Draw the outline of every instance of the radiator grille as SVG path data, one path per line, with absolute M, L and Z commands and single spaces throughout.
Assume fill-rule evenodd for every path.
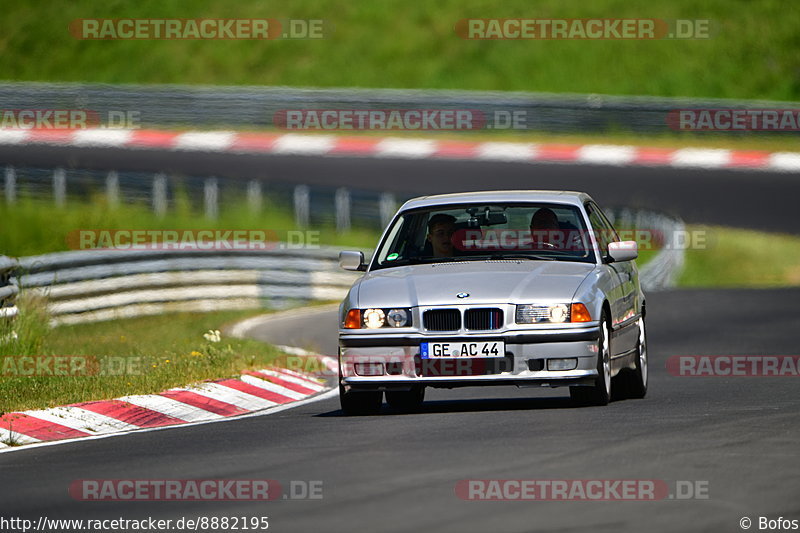
M 499 329 L 503 323 L 503 313 L 501 309 L 493 308 L 482 308 L 478 309 L 470 309 L 465 312 L 464 320 L 466 329 L 471 330 L 492 330 Z
M 423 312 L 423 321 L 425 329 L 429 331 L 456 331 L 460 329 L 461 325 L 461 316 L 458 309 L 435 309 Z

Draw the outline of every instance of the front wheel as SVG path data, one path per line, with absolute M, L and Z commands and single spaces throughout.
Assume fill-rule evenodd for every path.
M 401 412 L 413 412 L 418 410 L 421 406 L 424 400 L 425 390 L 424 386 L 418 385 L 414 385 L 410 391 L 386 391 L 385 395 L 387 403 L 395 409 Z
M 338 376 L 340 405 L 345 415 L 350 416 L 367 415 L 376 414 L 380 411 L 383 395 L 383 391 L 347 391 L 342 384 L 343 378 L 340 365 Z
M 570 389 L 571 400 L 579 405 L 592 405 L 603 406 L 608 404 L 611 398 L 611 379 L 609 335 L 606 313 L 601 314 L 600 323 L 600 329 L 598 343 L 598 360 L 597 365 L 598 375 L 593 386 L 571 386 Z
M 635 367 L 627 373 L 626 394 L 626 398 L 639 399 L 644 398 L 647 392 L 648 382 L 648 359 L 646 334 L 644 317 L 641 317 L 638 322 L 639 334 L 637 345 L 637 352 L 636 356 Z
M 343 386 L 339 385 L 339 391 L 340 403 L 342 411 L 349 416 L 369 415 L 376 414 L 380 411 L 383 395 L 382 391 L 345 391 Z

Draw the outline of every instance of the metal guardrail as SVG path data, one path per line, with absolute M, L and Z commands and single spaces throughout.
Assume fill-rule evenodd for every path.
M 645 228 L 651 232 L 651 236 L 660 236 L 664 239 L 663 247 L 649 261 L 639 268 L 640 281 L 644 290 L 649 291 L 655 291 L 667 289 L 675 286 L 684 265 L 685 253 L 684 247 L 676 245 L 678 240 L 674 237 L 685 233 L 685 225 L 681 219 L 652 211 L 621 208 L 606 211 L 613 224 L 618 227 L 638 229 Z
M 294 209 L 296 227 L 302 228 L 313 226 L 335 226 L 341 233 L 355 226 L 383 228 L 394 214 L 398 202 L 407 199 L 410 195 L 396 195 L 390 192 L 376 192 L 350 189 L 342 186 L 307 186 L 272 180 L 245 179 L 221 180 L 207 176 L 173 176 L 162 172 L 152 173 L 129 171 L 78 169 L 14 167 L 9 165 L 4 168 L 0 197 L 7 205 L 14 205 L 23 197 L 50 201 L 54 206 L 64 206 L 75 200 L 85 200 L 103 192 L 108 205 L 113 207 L 128 203 L 150 206 L 155 215 L 162 216 L 174 208 L 178 202 L 178 190 L 197 212 L 202 212 L 207 219 L 214 220 L 229 209 L 239 213 L 243 208 L 255 214 L 266 211 L 267 206 L 286 206 Z
M 338 249 L 326 248 L 313 250 L 224 251 L 98 250 L 64 252 L 21 258 L 20 263 L 20 286 L 46 296 L 53 325 L 81 323 L 164 313 L 172 311 L 202 311 L 267 307 L 281 307 L 290 301 L 335 300 L 341 298 L 358 275 L 341 271 L 338 266 Z
M 16 280 L 13 276 L 15 270 L 19 267 L 19 263 L 14 259 L 4 256 L 0 256 L 0 319 L 4 319 L 11 318 L 17 315 L 18 310 L 15 304 L 19 289 Z
M 624 131 L 647 133 L 668 131 L 667 112 L 678 109 L 721 108 L 727 109 L 770 108 L 796 108 L 798 103 L 747 100 L 668 98 L 625 96 L 448 90 L 364 89 L 351 88 L 319 89 L 285 87 L 152 85 L 105 85 L 101 84 L 7 82 L 0 84 L 0 105 L 7 109 L 82 109 L 94 111 L 104 116 L 109 112 L 138 112 L 138 126 L 249 127 L 274 127 L 276 112 L 289 109 L 466 109 L 482 111 L 491 130 L 502 129 L 497 112 L 506 120 L 509 112 L 524 111 L 526 129 L 552 133 Z

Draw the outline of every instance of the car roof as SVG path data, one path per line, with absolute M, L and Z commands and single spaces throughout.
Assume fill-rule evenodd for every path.
M 438 206 L 450 204 L 477 203 L 535 202 L 548 203 L 560 203 L 579 206 L 592 199 L 587 193 L 575 191 L 541 190 L 496 190 L 494 191 L 481 191 L 424 196 L 408 200 L 400 209 L 403 210 Z

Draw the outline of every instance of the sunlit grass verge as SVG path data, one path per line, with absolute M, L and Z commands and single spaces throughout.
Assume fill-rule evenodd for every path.
M 108 399 L 125 395 L 156 393 L 172 387 L 183 386 L 199 381 L 237 376 L 244 370 L 260 368 L 273 363 L 280 363 L 278 350 L 271 345 L 254 340 L 229 338 L 224 335 L 218 340 L 208 331 L 221 330 L 223 325 L 264 311 L 234 311 L 203 313 L 182 313 L 79 325 L 61 326 L 48 331 L 39 326 L 38 318 L 43 312 L 36 302 L 23 303 L 20 318 L 13 326 L 18 338 L 17 342 L 0 345 L 0 354 L 3 364 L 0 374 L 0 412 L 45 408 L 86 401 Z M 25 376 L 20 374 L 31 367 L 20 364 L 20 356 L 68 356 L 63 369 L 68 369 L 74 360 L 82 361 L 86 370 L 78 373 L 94 375 Z
M 689 226 L 688 231 L 702 230 L 707 232 L 708 244 L 706 249 L 690 249 L 686 251 L 685 266 L 678 283 L 681 287 L 745 287 L 750 288 L 792 286 L 800 286 L 800 237 L 796 236 L 714 226 Z
M 286 240 L 288 230 L 298 230 L 291 210 L 281 205 L 274 205 L 265 198 L 267 205 L 258 213 L 243 209 L 233 202 L 221 206 L 218 220 L 208 219 L 190 205 L 184 194 L 176 193 L 178 198 L 173 208 L 163 217 L 155 217 L 149 205 L 142 203 L 127 203 L 114 207 L 110 206 L 103 195 L 99 194 L 87 200 L 70 199 L 64 207 L 56 207 L 49 199 L 22 197 L 13 205 L 0 203 L 0 219 L 5 227 L 14 228 L 14 231 L 0 231 L 0 254 L 12 256 L 24 256 L 68 250 L 68 234 L 82 230 L 261 230 L 279 240 Z M 378 228 L 365 228 L 354 225 L 349 231 L 340 233 L 331 224 L 308 227 L 302 244 L 349 246 L 366 250 L 375 246 L 380 234 Z

